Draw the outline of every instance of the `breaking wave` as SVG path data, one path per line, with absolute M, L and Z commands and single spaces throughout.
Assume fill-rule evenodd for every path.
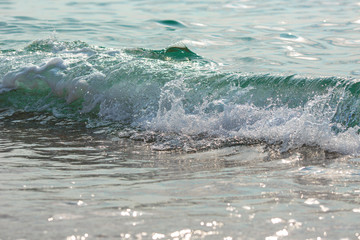
M 356 155 L 360 154 L 359 122 L 360 112 L 360 80 L 352 78 L 263 74 L 222 71 L 215 62 L 205 59 L 188 49 L 184 44 L 178 43 L 161 50 L 152 50 L 139 48 L 123 49 L 112 49 L 89 45 L 81 41 L 63 42 L 49 39 L 34 42 L 20 50 L 8 50 L 0 52 L 0 115 L 4 117 L 19 112 L 47 113 L 59 118 L 67 118 L 77 121 L 88 122 L 88 127 L 97 127 L 105 123 L 111 126 L 121 138 L 125 136 L 154 142 L 153 149 L 164 150 L 177 148 L 195 150 L 208 147 L 220 147 L 227 144 L 250 144 L 260 142 L 281 145 L 281 151 L 297 148 L 305 145 L 319 147 L 327 151 Z

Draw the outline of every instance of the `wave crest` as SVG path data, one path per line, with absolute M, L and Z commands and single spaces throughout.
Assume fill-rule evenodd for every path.
M 47 111 L 59 116 L 74 118 L 79 120 L 104 121 L 143 131 L 144 139 L 153 139 L 165 149 L 167 144 L 176 142 L 181 146 L 197 149 L 217 143 L 236 143 L 265 142 L 269 144 L 280 144 L 283 151 L 304 146 L 317 146 L 329 151 L 334 151 L 346 154 L 360 155 L 359 123 L 360 113 L 359 96 L 360 92 L 359 81 L 351 78 L 286 76 L 267 74 L 263 75 L 223 72 L 216 64 L 199 56 L 190 50 L 185 45 L 177 44 L 162 50 L 134 49 L 110 49 L 89 46 L 81 42 L 68 43 L 52 41 L 32 43 L 22 51 L 2 53 L 1 58 L 7 59 L 0 64 L 0 108 L 16 111 Z M 189 146 L 188 138 L 195 139 Z M 173 136 L 172 141 L 166 136 Z

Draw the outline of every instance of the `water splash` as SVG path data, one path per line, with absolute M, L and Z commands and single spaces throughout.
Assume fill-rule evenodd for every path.
M 360 141 L 358 133 L 360 124 L 359 81 L 353 78 L 288 76 L 266 74 L 259 75 L 234 72 L 224 72 L 214 63 L 197 55 L 180 42 L 162 50 L 136 49 L 108 49 L 79 42 L 61 42 L 54 40 L 43 40 L 34 42 L 22 50 L 1 53 L 2 62 L 0 66 L 0 108 L 13 110 L 4 112 L 28 111 L 35 112 L 49 112 L 56 116 L 90 122 L 89 126 L 98 126 L 102 122 L 131 129 L 141 129 L 130 134 L 132 138 L 155 142 L 154 149 L 174 149 L 178 148 L 195 150 L 208 147 L 263 142 L 270 144 L 280 144 L 282 152 L 305 145 L 320 147 L 326 150 L 355 155 L 360 154 Z M 123 129 L 119 135 L 124 135 Z

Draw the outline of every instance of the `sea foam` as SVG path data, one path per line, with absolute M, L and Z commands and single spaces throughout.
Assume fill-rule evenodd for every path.
M 358 102 L 359 82 L 355 79 L 328 77 L 308 77 L 265 74 L 261 75 L 232 72 L 224 72 L 210 61 L 204 59 L 192 52 L 185 46 L 160 50 L 138 49 L 109 49 L 87 46 L 83 43 L 69 44 L 48 41 L 44 43 L 34 43 L 29 47 L 31 51 L 11 55 L 12 60 L 1 64 L 1 68 L 0 97 L 4 98 L 0 108 L 10 108 L 16 111 L 47 111 L 73 118 L 74 112 L 89 119 L 93 122 L 105 120 L 118 126 L 118 124 L 142 131 L 143 136 L 157 135 L 154 140 L 166 145 L 176 138 L 181 146 L 187 145 L 182 139 L 192 139 L 193 145 L 199 146 L 195 141 L 201 142 L 207 145 L 215 139 L 225 142 L 246 139 L 250 142 L 261 142 L 280 145 L 282 151 L 305 146 L 319 147 L 329 151 L 356 155 L 360 155 L 359 121 L 360 111 Z M 54 103 L 54 96 L 60 104 L 48 104 L 49 95 Z M 18 94 L 30 95 L 29 102 L 24 103 L 24 98 Z M 67 116 L 68 106 L 73 107 L 72 114 Z M 19 66 L 10 70 L 10 65 L 16 62 Z

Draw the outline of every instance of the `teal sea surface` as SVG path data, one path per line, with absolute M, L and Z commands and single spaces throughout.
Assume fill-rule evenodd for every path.
M 0 0 L 0 239 L 232 239 L 360 239 L 360 44 L 360 1 L 286 1 L 282 0 L 260 1 L 237 0 L 219 1 L 189 1 L 175 2 L 160 0 L 147 1 L 89 0 L 50 1 Z

